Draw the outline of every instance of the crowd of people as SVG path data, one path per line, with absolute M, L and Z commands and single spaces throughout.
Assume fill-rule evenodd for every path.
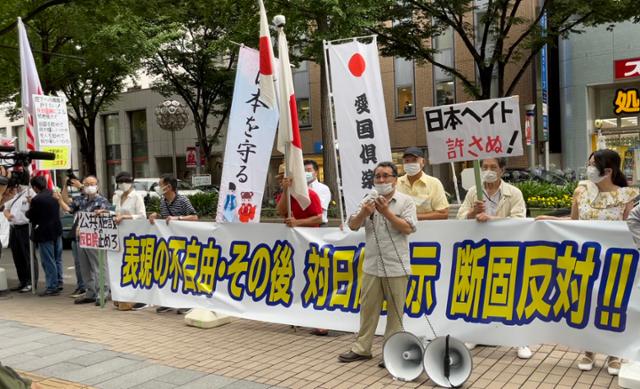
M 364 197 L 356 212 L 348 217 L 347 224 L 351 230 L 365 229 L 366 247 L 361 286 L 360 328 L 355 342 L 349 351 L 339 355 L 338 359 L 345 363 L 372 358 L 371 349 L 383 302 L 387 301 L 388 318 L 385 333 L 385 339 L 401 330 L 408 278 L 410 273 L 408 236 L 416 230 L 417 221 L 448 219 L 449 205 L 442 183 L 436 178 L 425 173 L 425 155 L 419 147 L 408 147 L 403 154 L 403 176 L 399 176 L 398 168 L 393 162 L 380 162 L 374 170 L 374 187 L 378 195 Z M 39 294 L 44 297 L 57 295 L 63 290 L 62 265 L 62 228 L 59 217 L 64 211 L 75 215 L 79 212 L 108 213 L 113 215 L 116 224 L 128 219 L 147 218 L 150 224 L 161 218 L 167 223 L 174 221 L 198 221 L 198 215 L 188 198 L 177 193 L 177 179 L 169 175 L 162 176 L 156 190 L 161 197 L 159 213 L 147 214 L 143 197 L 133 189 L 131 173 L 121 172 L 115 178 L 117 189 L 111 202 L 98 192 L 98 178 L 89 175 L 81 181 L 74 178 L 64 180 L 61 192 L 48 190 L 44 177 L 32 177 L 29 186 L 18 185 L 7 189 L 0 200 L 0 205 L 11 226 L 9 242 L 20 284 L 13 290 L 25 293 L 31 291 L 30 238 L 37 247 L 38 256 L 45 273 L 46 289 Z M 598 150 L 589 157 L 587 170 L 588 180 L 580 182 L 573 196 L 570 216 L 540 216 L 536 220 L 564 219 L 581 220 L 627 220 L 634 238 L 640 243 L 640 207 L 633 208 L 639 190 L 629 187 L 620 167 L 621 157 L 613 150 Z M 487 158 L 481 161 L 482 188 L 471 187 L 457 213 L 457 219 L 474 221 L 485 224 L 497 219 L 526 217 L 526 206 L 521 190 L 502 179 L 507 163 L 506 158 Z M 310 205 L 303 208 L 294 197 L 285 195 L 293 180 L 284 176 L 284 166 L 279 166 L 277 179 L 282 191 L 276 200 L 278 213 L 288 227 L 322 227 L 328 224 L 328 210 L 331 203 L 331 190 L 318 179 L 319 168 L 314 160 L 304 160 Z M 76 271 L 76 290 L 72 293 L 76 304 L 98 304 L 100 265 L 97 250 L 81 247 L 73 240 L 72 249 Z M 594 353 L 586 350 L 577 366 L 582 370 L 592 370 L 594 361 Z M 620 359 L 611 355 L 607 361 L 608 372 L 614 376 L 620 370 Z M 121 309 L 144 309 L 146 304 L 129 302 L 113 302 Z M 518 358 L 527 359 L 533 356 L 528 346 L 520 346 L 517 352 Z M 328 333 L 327 329 L 315 328 L 311 333 L 322 337 Z M 109 277 L 104 277 L 104 289 L 109 296 Z M 172 311 L 170 307 L 156 307 L 158 313 Z M 71 197 L 69 187 L 81 193 Z M 76 217 L 72 232 L 76 235 L 78 227 Z M 101 271 L 108 275 L 106 260 Z M 38 278 L 37 266 L 34 270 L 35 282 Z M 467 344 L 470 349 L 477 345 Z

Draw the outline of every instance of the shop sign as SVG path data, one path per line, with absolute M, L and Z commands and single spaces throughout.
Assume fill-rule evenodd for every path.
M 634 78 L 640 77 L 640 57 L 636 58 L 617 60 L 614 61 L 614 70 L 615 80 Z
M 634 88 L 627 89 L 618 89 L 616 92 L 613 103 L 614 109 L 614 113 L 617 115 L 628 113 L 636 113 L 640 112 L 640 101 L 639 96 L 638 89 Z

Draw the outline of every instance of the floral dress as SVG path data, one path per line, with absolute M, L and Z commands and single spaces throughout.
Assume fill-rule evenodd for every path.
M 623 220 L 624 211 L 628 203 L 632 201 L 639 193 L 638 188 L 630 187 L 622 187 L 610 192 L 600 192 L 597 186 L 589 181 L 581 181 L 576 191 L 579 196 L 577 201 L 578 209 L 578 220 L 606 220 L 610 221 Z

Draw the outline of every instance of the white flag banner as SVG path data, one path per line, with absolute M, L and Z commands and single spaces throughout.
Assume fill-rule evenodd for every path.
M 357 211 L 359 202 L 373 188 L 373 170 L 378 162 L 391 161 L 391 152 L 386 114 L 380 70 L 377 42 L 375 36 L 370 44 L 356 41 L 339 44 L 326 43 L 329 62 L 338 143 L 339 149 L 344 200 L 347 216 Z
M 589 221 L 541 221 L 510 219 L 486 223 L 453 220 L 419 222 L 415 233 L 409 236 L 410 273 L 404 310 L 404 328 L 420 336 L 433 337 L 426 320 L 428 316 L 438 336 L 451 335 L 467 342 L 511 346 L 546 343 L 566 345 L 575 350 L 589 350 L 640 361 L 640 290 L 638 286 L 638 253 L 625 222 Z M 114 300 L 142 302 L 171 307 L 198 307 L 252 320 L 353 332 L 359 329 L 360 293 L 360 273 L 365 256 L 364 231 L 348 232 L 333 228 L 290 228 L 282 224 L 222 224 L 202 222 L 158 221 L 153 226 L 144 219 L 119 224 L 122 252 L 108 252 L 110 283 Z M 383 315 L 377 333 L 383 333 L 386 319 Z
M 230 114 L 216 217 L 216 222 L 231 222 L 252 223 L 259 222 L 266 178 L 278 121 L 278 110 L 276 106 L 268 108 L 261 99 L 258 79 L 260 60 L 259 51 L 241 46 L 238 62 L 232 105 Z
M 521 124 L 518 95 L 505 98 L 500 98 L 424 108 L 429 159 L 431 164 L 445 163 L 459 161 L 477 160 L 487 158 L 519 156 L 523 155 Z

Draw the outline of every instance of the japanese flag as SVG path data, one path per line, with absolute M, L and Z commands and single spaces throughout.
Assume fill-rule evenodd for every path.
M 25 127 L 27 138 L 27 150 L 32 151 L 36 150 L 36 140 L 34 124 L 34 108 L 32 95 L 43 95 L 42 89 L 35 63 L 30 47 L 25 27 L 19 17 L 17 23 L 18 28 L 21 75 L 21 101 L 25 123 Z M 53 188 L 53 183 L 49 171 L 39 171 L 35 170 L 36 166 L 34 161 L 32 165 L 33 174 L 46 176 L 49 190 Z
M 290 189 L 290 193 L 298 202 L 303 209 L 307 208 L 310 203 L 303 162 L 303 157 L 300 132 L 298 124 L 297 107 L 289 58 L 288 53 L 288 45 L 284 31 L 284 17 L 278 15 L 276 18 L 282 18 L 282 22 L 278 27 L 278 35 L 279 71 L 279 106 L 280 116 L 278 132 L 277 150 L 285 154 L 286 176 L 293 178 L 293 184 Z
M 274 81 L 274 65 L 273 67 L 274 59 L 270 34 L 265 7 L 262 0 L 259 0 L 260 16 L 260 28 L 259 49 L 260 61 L 259 74 L 260 96 L 260 100 L 270 108 L 274 107 L 276 103 L 276 95 Z

